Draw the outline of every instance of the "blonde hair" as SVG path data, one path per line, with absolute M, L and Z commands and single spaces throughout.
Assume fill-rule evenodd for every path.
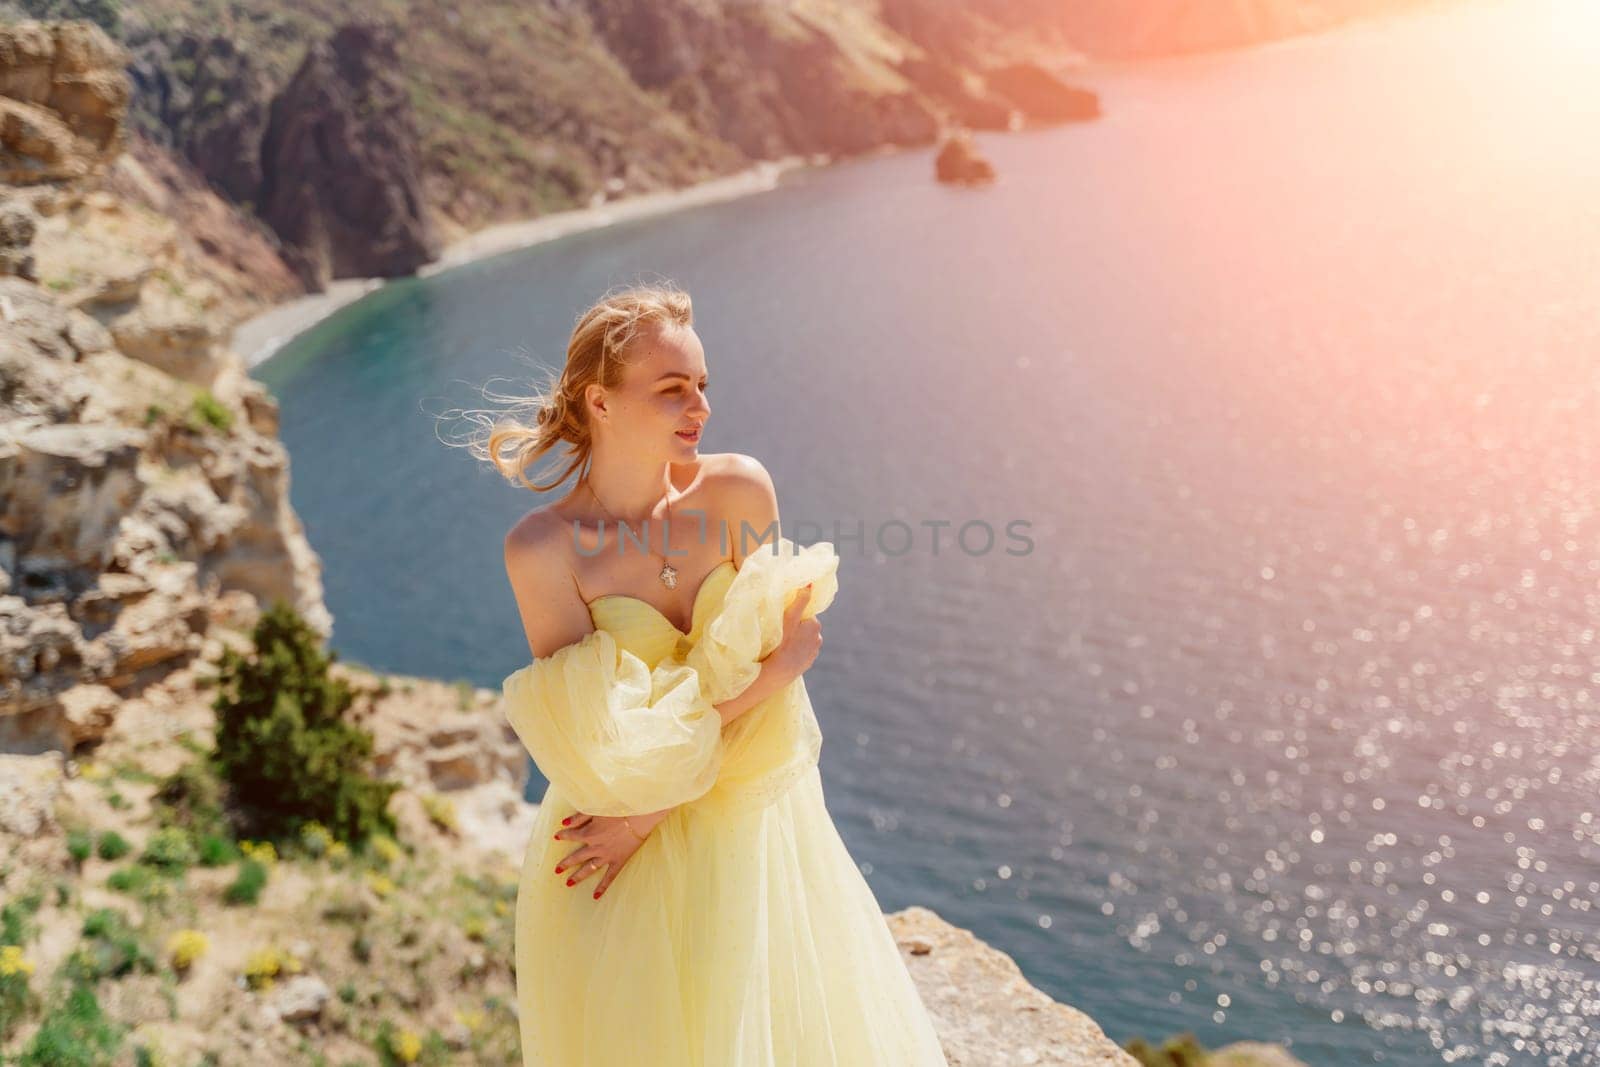
M 467 444 L 473 456 L 492 465 L 509 481 L 539 493 L 557 487 L 591 460 L 594 438 L 582 397 L 590 384 L 616 388 L 628 363 L 622 356 L 643 327 L 653 325 L 692 326 L 693 312 L 690 295 L 670 283 L 631 286 L 609 292 L 578 316 L 567 345 L 565 364 L 559 373 L 550 377 L 544 390 L 528 395 L 484 393 L 492 399 L 507 402 L 503 408 L 460 412 L 479 426 Z M 541 483 L 529 477 L 528 468 L 561 443 L 567 443 L 570 460 L 557 478 Z

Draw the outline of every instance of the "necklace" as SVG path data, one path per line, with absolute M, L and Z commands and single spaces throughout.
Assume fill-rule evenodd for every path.
M 659 580 L 669 589 L 676 589 L 678 572 L 667 560 L 665 553 L 660 553 L 662 560 L 662 567 L 658 574 Z M 592 497 L 601 508 L 620 528 L 622 524 L 603 504 L 589 483 L 584 482 Z M 670 490 L 666 498 L 667 508 L 663 528 L 663 541 L 667 541 L 667 533 L 670 522 L 671 499 Z M 646 543 L 648 543 L 648 529 L 646 528 Z

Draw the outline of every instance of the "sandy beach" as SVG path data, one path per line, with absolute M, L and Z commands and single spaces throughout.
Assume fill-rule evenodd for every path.
M 685 188 L 648 193 L 530 219 L 492 225 L 448 244 L 438 259 L 418 270 L 417 276 L 425 277 L 491 256 L 540 244 L 566 235 L 694 206 L 737 198 L 774 189 L 786 171 L 827 163 L 826 157 L 793 156 L 758 163 L 746 170 L 707 180 Z M 390 278 L 343 278 L 332 281 L 324 292 L 306 295 L 271 308 L 236 325 L 228 344 L 254 368 L 327 316 L 386 284 Z

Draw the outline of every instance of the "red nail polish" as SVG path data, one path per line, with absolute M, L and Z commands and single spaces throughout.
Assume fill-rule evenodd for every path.
M 562 825 L 569 825 L 571 822 L 571 817 L 567 817 L 562 820 Z
M 573 879 L 569 878 L 566 883 L 567 886 L 571 886 L 575 883 Z
M 564 871 L 564 866 L 558 866 L 553 872 L 559 874 Z
M 599 899 L 601 895 L 602 894 L 598 891 L 593 894 L 593 895 L 595 899 Z

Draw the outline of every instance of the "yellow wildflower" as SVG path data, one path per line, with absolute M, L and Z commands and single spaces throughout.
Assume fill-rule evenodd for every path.
M 256 951 L 247 960 L 244 976 L 254 990 L 270 988 L 281 969 L 282 963 L 278 950 L 270 946 Z
M 209 948 L 209 941 L 205 934 L 200 931 L 192 929 L 182 929 L 174 933 L 167 942 L 167 951 L 174 970 L 184 971 Z
M 394 1051 L 397 1057 L 404 1062 L 414 1062 L 420 1054 L 422 1049 L 422 1043 L 420 1037 L 411 1030 L 407 1029 L 401 1031 L 396 1037 L 394 1044 Z
M 246 840 L 239 843 L 240 851 L 246 856 L 269 868 L 275 866 L 278 860 L 278 855 L 274 846 L 270 841 L 256 842 Z
M 0 947 L 0 977 L 9 977 L 17 975 L 31 975 L 36 967 L 33 963 L 24 957 L 22 946 L 8 944 Z

